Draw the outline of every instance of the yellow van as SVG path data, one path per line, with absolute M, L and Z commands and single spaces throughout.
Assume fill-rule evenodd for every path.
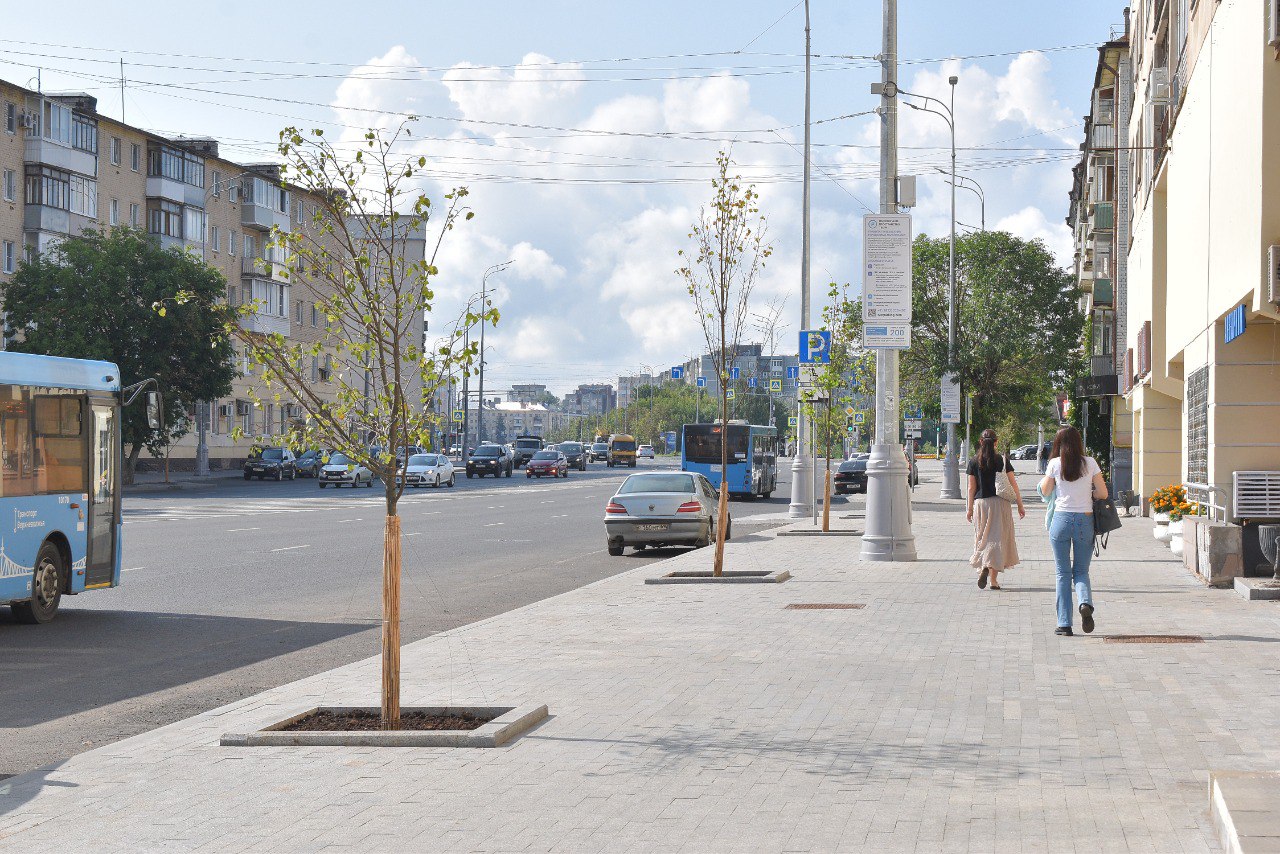
M 637 444 L 634 436 L 623 434 L 612 434 L 609 438 L 609 446 L 607 463 L 610 468 L 616 465 L 625 465 L 631 467 L 637 467 Z

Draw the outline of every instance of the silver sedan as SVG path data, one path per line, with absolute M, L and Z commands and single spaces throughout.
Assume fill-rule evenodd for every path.
M 637 549 L 670 545 L 690 545 L 703 548 L 714 540 L 719 493 L 702 474 L 684 472 L 631 474 L 621 485 L 606 507 L 604 520 L 609 555 L 620 556 L 627 545 Z M 726 526 L 725 539 L 730 539 L 731 517 Z

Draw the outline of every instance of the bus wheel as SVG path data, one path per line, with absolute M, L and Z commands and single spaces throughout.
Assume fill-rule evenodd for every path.
M 19 622 L 30 624 L 39 624 L 48 623 L 56 613 L 60 603 L 65 574 L 61 552 L 53 543 L 47 541 L 41 546 L 36 559 L 32 587 L 32 599 L 22 603 L 16 603 L 11 606 L 14 615 Z

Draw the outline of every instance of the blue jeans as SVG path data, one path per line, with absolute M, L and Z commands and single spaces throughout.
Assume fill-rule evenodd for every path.
M 1080 604 L 1092 604 L 1089 570 L 1092 554 L 1094 531 L 1092 514 L 1057 511 L 1054 515 L 1049 532 L 1056 565 L 1056 606 L 1058 627 L 1071 627 L 1073 622 L 1072 587 L 1074 583 L 1076 596 Z

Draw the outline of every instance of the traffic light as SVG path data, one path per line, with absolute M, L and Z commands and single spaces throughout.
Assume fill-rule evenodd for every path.
M 846 417 L 846 431 L 852 433 L 855 429 L 855 422 L 853 416 Z

